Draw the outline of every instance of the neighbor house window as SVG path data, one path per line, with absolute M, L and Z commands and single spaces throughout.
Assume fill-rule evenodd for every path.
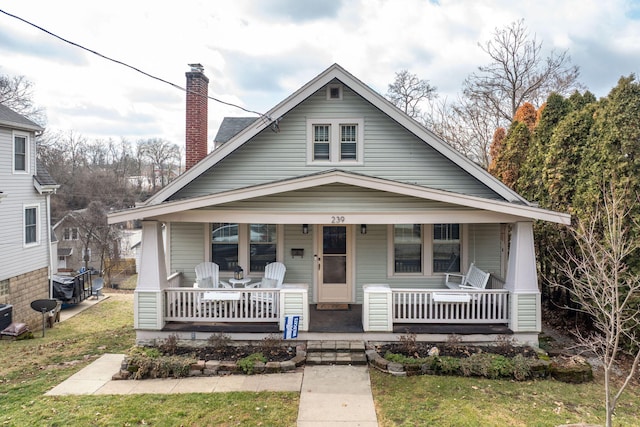
M 277 233 L 277 229 L 275 224 L 250 224 L 249 258 L 250 272 L 263 272 L 266 265 L 276 261 Z
M 24 245 L 30 245 L 38 243 L 38 220 L 37 222 L 38 214 L 38 206 L 29 206 L 24 208 Z
M 390 248 L 393 264 L 389 269 L 393 268 L 393 274 L 411 274 L 430 275 L 434 273 L 460 272 L 462 246 L 461 241 L 461 224 L 435 224 L 431 225 L 413 224 L 395 224 L 392 229 L 392 237 L 393 244 Z
M 79 233 L 79 229 L 76 227 L 68 227 L 63 229 L 63 240 L 78 240 Z
M 308 163 L 313 164 L 363 164 L 364 143 L 364 123 L 363 119 L 307 119 L 308 145 Z
M 13 160 L 14 166 L 14 172 L 27 172 L 28 156 L 27 149 L 28 151 L 27 135 L 14 134 L 14 156 Z
M 9 279 L 5 279 L 0 281 L 0 296 L 4 296 L 9 294 L 10 288 L 10 284 Z

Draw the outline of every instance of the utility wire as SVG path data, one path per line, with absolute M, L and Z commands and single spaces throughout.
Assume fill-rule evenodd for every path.
M 107 60 L 126 67 L 135 71 L 148 77 L 169 85 L 184 92 L 201 96 L 201 94 L 187 89 L 181 86 L 151 74 L 144 71 L 138 68 L 116 59 L 107 56 L 62 37 L 23 18 L 0 9 L 0 12 L 8 16 L 23 22 L 60 40 L 71 45 L 91 53 Z M 219 103 L 243 110 L 243 111 L 257 115 L 264 119 L 270 120 L 270 118 L 264 114 L 254 111 L 232 103 L 221 100 L 211 96 L 207 96 L 207 98 Z

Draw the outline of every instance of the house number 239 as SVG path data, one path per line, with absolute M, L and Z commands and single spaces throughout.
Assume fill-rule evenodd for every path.
M 334 224 L 340 224 L 345 222 L 345 217 L 343 216 L 332 216 L 331 219 L 331 223 Z

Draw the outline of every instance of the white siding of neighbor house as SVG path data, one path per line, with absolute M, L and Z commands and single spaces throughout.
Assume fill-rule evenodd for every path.
M 331 101 L 326 99 L 326 91 L 322 89 L 286 114 L 279 123 L 279 133 L 267 128 L 222 161 L 172 196 L 172 200 L 214 193 L 310 174 L 336 168 L 372 176 L 477 196 L 498 199 L 496 194 L 373 106 L 345 87 L 342 101 Z M 307 164 L 307 118 L 330 118 L 346 117 L 364 118 L 364 163 L 360 165 L 339 164 L 330 166 Z
M 46 207 L 46 197 L 39 194 L 34 187 L 34 175 L 36 171 L 35 154 L 35 144 L 32 132 L 28 132 L 28 173 L 13 173 L 13 133 L 11 129 L 0 127 L 0 189 L 4 197 L 0 199 L 0 253 L 0 281 L 49 266 L 48 249 L 48 233 Z M 38 206 L 38 244 L 24 247 L 24 206 Z
M 205 241 L 206 235 L 204 230 L 207 225 L 200 223 L 172 223 L 170 229 L 171 236 L 170 237 L 170 256 L 171 256 L 169 269 L 171 273 L 176 272 L 182 272 L 182 285 L 188 287 L 192 286 L 195 281 L 195 266 L 199 263 L 205 261 Z

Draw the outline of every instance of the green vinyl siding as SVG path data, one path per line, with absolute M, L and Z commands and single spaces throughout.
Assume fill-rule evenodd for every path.
M 205 260 L 205 228 L 209 224 L 195 223 L 172 223 L 170 229 L 171 236 L 170 241 L 171 247 L 170 272 L 178 271 L 183 273 L 182 286 L 191 287 L 195 281 L 195 266 Z
M 378 212 L 383 205 L 385 211 L 398 211 L 396 212 L 447 210 L 469 211 L 472 209 L 461 206 L 369 189 L 342 184 L 330 184 L 317 187 L 254 198 L 226 204 L 216 205 L 215 210 L 239 210 L 280 211 L 285 209 L 289 212 L 305 212 L 324 211 L 335 209 L 343 213 L 354 212 Z
M 392 180 L 482 197 L 498 199 L 496 194 L 390 118 L 346 87 L 341 101 L 327 101 L 324 87 L 281 118 L 279 125 L 279 132 L 275 132 L 268 128 L 264 130 L 216 165 L 172 196 L 172 200 L 210 194 L 297 177 L 336 168 Z M 307 118 L 329 118 L 340 118 L 347 117 L 364 119 L 364 164 L 307 165 Z
M 302 234 L 302 227 L 299 223 L 294 225 L 286 225 L 284 231 L 284 257 L 283 261 L 287 268 L 285 275 L 285 283 L 308 284 L 309 300 L 313 301 L 313 275 L 314 259 L 313 236 L 313 226 L 309 224 L 309 234 Z M 291 249 L 303 249 L 304 253 L 302 257 L 297 256 L 294 258 L 291 253 Z
M 514 294 L 512 301 L 515 300 L 517 305 L 517 327 L 518 331 L 537 331 L 538 305 L 537 300 L 539 295 L 533 294 Z
M 501 253 L 500 230 L 500 224 L 469 224 L 469 229 L 467 237 L 467 246 L 469 263 L 473 262 L 478 268 L 501 277 Z M 462 267 L 467 268 L 468 266 Z

